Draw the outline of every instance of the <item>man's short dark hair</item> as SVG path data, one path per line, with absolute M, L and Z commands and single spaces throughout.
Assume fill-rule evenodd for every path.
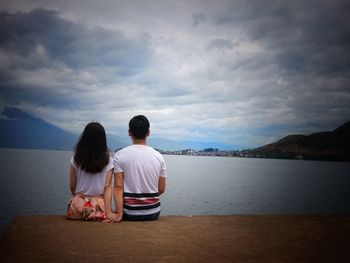
M 143 115 L 136 115 L 138 116 L 134 116 L 129 122 L 129 129 L 132 135 L 135 139 L 145 139 L 150 127 L 150 125 L 148 119 Z

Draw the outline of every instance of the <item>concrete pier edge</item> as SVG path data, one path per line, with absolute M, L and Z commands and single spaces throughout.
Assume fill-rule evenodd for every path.
M 161 216 L 159 220 L 150 222 L 123 222 L 115 224 L 66 220 L 64 216 L 27 216 L 17 217 L 0 237 L 0 256 L 1 262 L 151 262 L 350 262 L 350 215 L 232 215 L 228 216 Z

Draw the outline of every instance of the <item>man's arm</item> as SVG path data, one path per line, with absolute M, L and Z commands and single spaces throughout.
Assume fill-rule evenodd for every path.
M 71 164 L 70 169 L 70 190 L 73 196 L 75 194 L 77 181 L 76 171 L 74 167 Z
M 165 192 L 166 184 L 166 177 L 159 177 L 158 190 L 159 195 L 163 194 Z
M 119 222 L 122 218 L 123 214 L 123 173 L 115 173 L 114 176 L 114 186 L 113 191 L 114 195 L 114 199 L 116 207 L 116 213 L 118 216 Z

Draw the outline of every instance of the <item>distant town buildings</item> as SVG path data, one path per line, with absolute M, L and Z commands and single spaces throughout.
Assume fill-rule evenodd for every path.
M 225 151 L 217 149 L 207 148 L 209 149 L 205 149 L 198 151 L 191 149 L 187 149 L 175 151 L 164 151 L 157 149 L 156 150 L 163 154 L 168 155 L 179 155 L 198 156 L 214 156 L 233 157 L 243 157 L 240 153 L 239 151 Z
M 302 160 L 304 159 L 302 155 L 292 156 L 284 156 L 276 154 L 268 154 L 256 151 L 256 150 L 247 149 L 239 151 L 238 150 L 228 151 L 210 148 L 209 148 L 197 151 L 192 149 L 179 150 L 175 151 L 165 151 L 157 149 L 156 150 L 165 155 L 176 155 L 199 156 L 207 156 L 230 157 L 253 158 L 263 158 L 284 159 L 293 159 Z

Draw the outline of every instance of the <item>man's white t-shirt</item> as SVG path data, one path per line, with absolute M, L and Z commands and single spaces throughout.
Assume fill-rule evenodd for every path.
M 114 173 L 124 173 L 124 213 L 131 215 L 148 215 L 156 213 L 160 211 L 160 203 L 158 191 L 159 177 L 167 177 L 166 170 L 166 165 L 162 155 L 151 147 L 146 145 L 133 144 L 115 153 L 114 158 Z
M 93 196 L 102 195 L 104 192 L 105 183 L 106 179 L 107 172 L 113 169 L 113 158 L 111 157 L 109 158 L 109 162 L 107 165 L 101 172 L 97 173 L 89 173 L 85 171 L 75 164 L 74 160 L 74 156 L 73 156 L 70 161 L 73 167 L 75 168 L 77 177 L 77 182 L 76 189 L 75 193 L 80 193 L 86 195 Z

